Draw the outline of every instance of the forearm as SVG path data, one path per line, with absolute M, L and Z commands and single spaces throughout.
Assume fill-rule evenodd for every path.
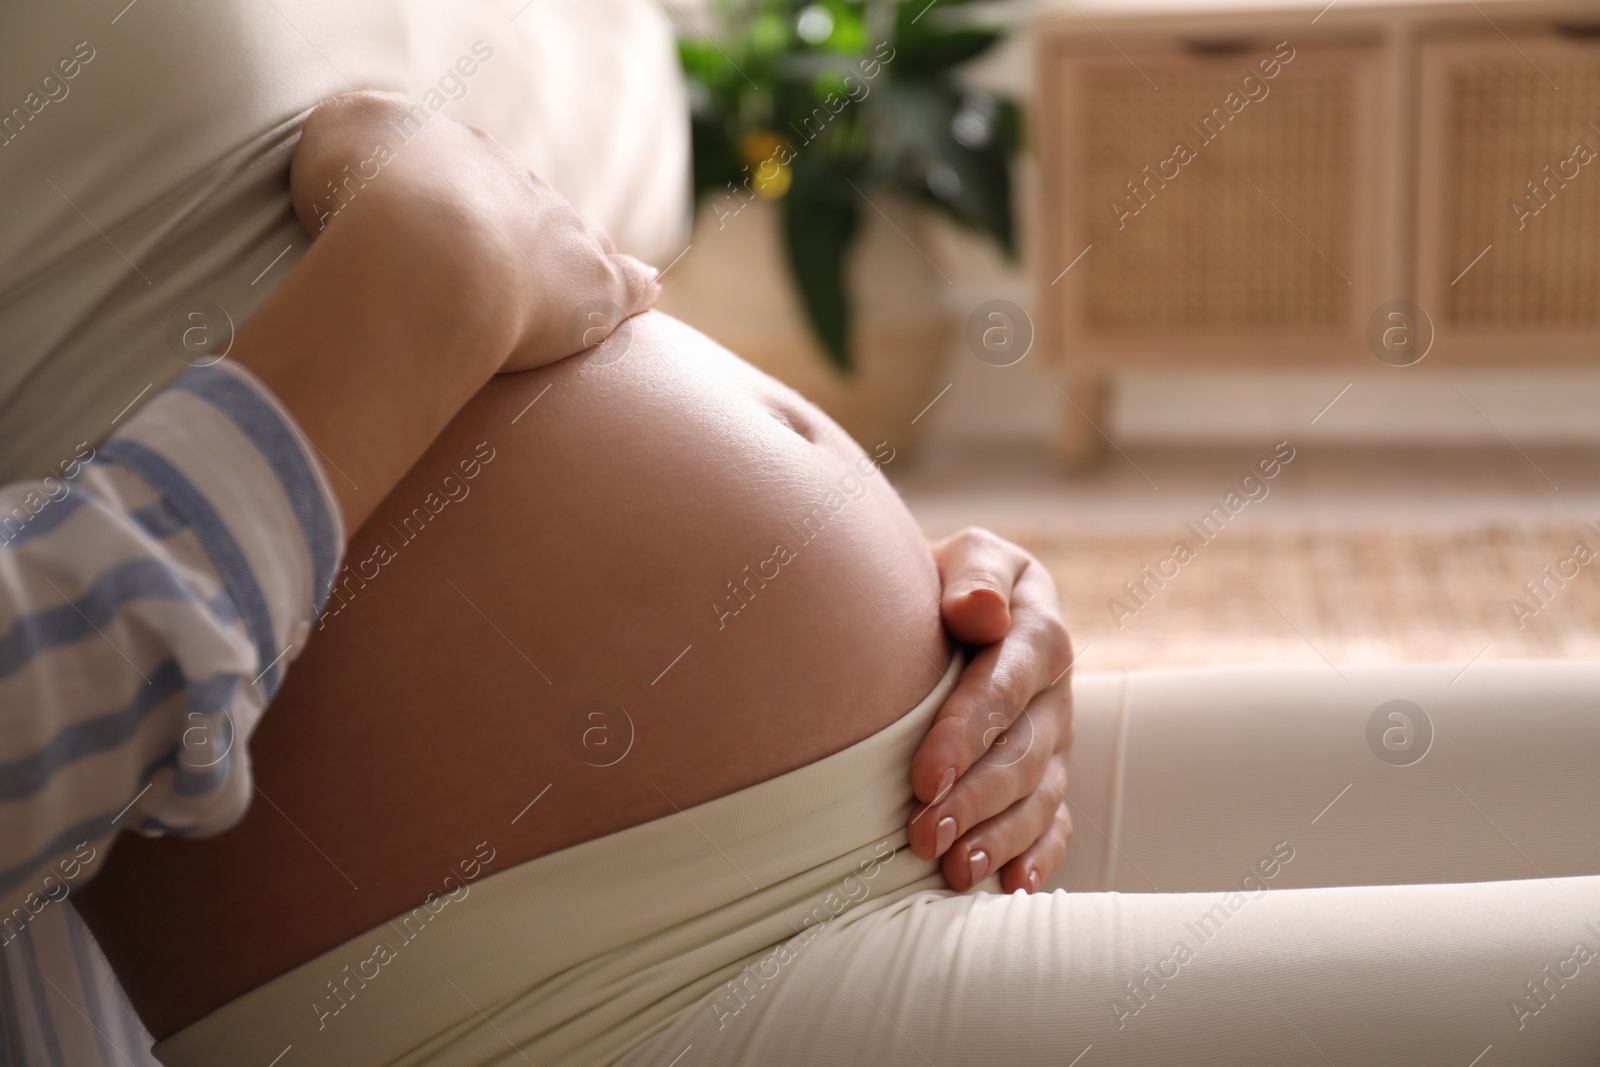
M 400 189 L 390 189 L 387 201 L 376 194 L 322 233 L 295 270 L 254 317 L 241 328 L 230 357 L 256 374 L 277 396 L 319 454 L 348 531 L 355 531 L 472 395 L 500 368 L 513 344 L 514 324 L 500 311 L 506 302 L 480 282 L 484 274 L 472 260 L 473 242 L 446 239 L 462 210 L 440 199 L 419 198 L 403 203 Z

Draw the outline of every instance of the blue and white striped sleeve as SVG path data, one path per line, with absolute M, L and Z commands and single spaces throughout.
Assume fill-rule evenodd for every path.
M 0 942 L 16 936 L 10 925 L 56 898 L 119 829 L 204 836 L 228 828 L 244 814 L 252 791 L 247 742 L 327 597 L 344 543 L 338 508 L 315 458 L 267 388 L 242 369 L 224 363 L 187 371 L 105 443 L 61 464 L 57 477 L 0 488 Z

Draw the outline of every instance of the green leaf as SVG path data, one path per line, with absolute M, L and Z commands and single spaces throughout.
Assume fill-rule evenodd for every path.
M 720 117 L 702 117 L 697 115 L 691 118 L 691 135 L 694 195 L 697 203 L 707 196 L 731 196 L 727 183 L 741 184 L 744 178 L 740 163 Z
M 794 185 L 782 204 L 784 231 L 790 267 L 809 319 L 832 362 L 847 374 L 855 369 L 849 342 L 853 317 L 850 299 L 845 287 L 844 269 L 847 252 L 857 232 L 860 216 L 857 194 L 838 176 L 814 167 L 797 167 Z
M 897 46 L 896 67 L 899 72 L 912 75 L 938 73 L 968 61 L 982 54 L 1005 36 L 1001 31 L 966 29 L 940 33 L 924 31 L 917 27 L 904 34 Z
M 955 136 L 956 118 L 967 94 L 947 79 L 901 78 L 883 86 L 873 98 L 877 106 L 874 177 L 938 207 L 957 221 L 990 233 L 1010 256 L 1015 254 L 1009 156 L 999 109 L 995 113 L 991 135 L 982 143 L 964 144 Z
M 748 52 L 753 58 L 762 58 L 779 55 L 788 50 L 791 44 L 791 37 L 789 20 L 776 12 L 769 11 L 757 15 L 750 25 L 748 40 L 749 47 Z
M 680 60 L 688 77 L 705 85 L 708 89 L 717 90 L 729 85 L 738 75 L 730 61 L 711 41 L 699 38 L 681 37 L 678 43 Z
M 868 43 L 868 33 L 861 5 L 842 2 L 842 0 L 824 0 L 824 5 L 830 12 L 834 21 L 834 29 L 824 45 L 830 51 L 843 55 L 854 55 L 863 51 Z

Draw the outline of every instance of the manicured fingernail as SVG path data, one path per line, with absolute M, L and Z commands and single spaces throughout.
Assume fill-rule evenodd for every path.
M 936 857 L 942 855 L 950 849 L 957 837 L 957 821 L 952 817 L 947 816 L 939 821 L 936 828 Z
M 989 857 L 983 849 L 973 850 L 969 855 L 969 868 L 971 880 L 971 884 L 975 885 L 982 880 L 988 872 L 989 866 Z
M 936 803 L 945 796 L 952 787 L 955 781 L 956 773 L 954 768 L 947 768 L 941 777 L 935 796 L 934 801 Z
M 1037 892 L 1041 883 L 1040 875 L 1037 869 L 1033 868 L 1029 868 L 1026 876 L 1030 892 Z

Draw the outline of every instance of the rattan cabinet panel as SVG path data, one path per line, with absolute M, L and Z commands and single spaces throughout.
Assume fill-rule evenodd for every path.
M 1109 374 L 1124 367 L 1341 365 L 1420 373 L 1462 365 L 1518 367 L 1600 361 L 1600 7 L 1588 0 L 1442 0 L 1436 3 L 1323 5 L 1301 8 L 1046 16 L 1037 24 L 1033 142 L 1039 166 L 1033 242 L 1038 347 L 1069 385 L 1063 441 L 1065 459 L 1080 462 L 1102 445 Z M 1421 306 L 1403 320 L 1431 342 L 1422 361 L 1403 367 L 1376 352 L 1370 337 L 1395 321 L 1396 300 Z
M 1290 68 L 1272 82 L 1255 81 L 1267 91 L 1234 115 L 1223 102 L 1249 100 L 1239 90 L 1238 64 L 1155 61 L 1142 67 L 1160 86 L 1159 92 L 1125 62 L 1093 61 L 1079 68 L 1085 124 L 1082 159 L 1087 238 L 1099 253 L 1082 276 L 1082 327 L 1090 334 L 1155 334 L 1199 330 L 1304 327 L 1339 330 L 1351 314 L 1351 284 L 1337 264 L 1352 267 L 1358 88 L 1351 64 L 1341 64 L 1307 72 Z
M 1430 43 L 1422 48 L 1422 185 L 1434 194 L 1421 215 L 1420 279 L 1424 306 L 1434 307 L 1443 343 L 1476 351 L 1513 342 L 1582 357 L 1584 344 L 1595 346 L 1600 330 L 1600 43 L 1570 41 L 1553 36 L 1521 41 L 1519 54 L 1499 39 Z

